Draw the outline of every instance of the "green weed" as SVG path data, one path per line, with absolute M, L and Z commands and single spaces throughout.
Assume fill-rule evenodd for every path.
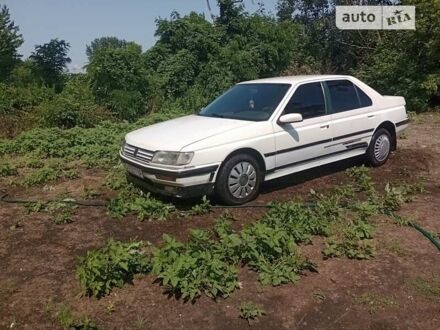
M 429 279 L 419 277 L 413 278 L 408 280 L 407 283 L 410 287 L 420 294 L 430 299 L 440 300 L 440 276 L 432 275 L 433 276 Z
M 164 203 L 152 197 L 149 193 L 145 194 L 140 190 L 132 185 L 129 185 L 120 191 L 117 197 L 111 200 L 110 201 L 107 208 L 109 214 L 113 217 L 121 218 L 131 213 L 137 215 L 138 219 L 142 221 L 146 219 L 151 220 L 166 220 L 175 209 L 173 205 Z
M 212 209 L 212 207 L 209 200 L 208 200 L 206 196 L 203 196 L 202 201 L 202 203 L 194 205 L 191 209 L 189 213 L 191 214 L 189 215 L 204 215 L 209 213 Z
M 18 174 L 16 167 L 8 163 L 0 163 L 0 177 L 13 176 Z
M 98 329 L 94 321 L 93 321 L 86 316 L 78 318 L 74 316 L 72 312 L 68 307 L 64 306 L 56 314 L 56 318 L 62 327 L 67 330 L 96 330 Z
M 49 202 L 40 201 L 36 202 L 25 203 L 25 207 L 28 214 L 38 212 L 43 212 L 49 214 L 52 221 L 56 224 L 67 224 L 72 222 L 72 218 L 74 211 L 78 206 L 72 203 L 65 201 L 53 201 Z
M 152 260 L 153 266 L 153 271 L 161 281 L 163 285 L 168 286 L 171 292 L 180 296 L 185 300 L 193 300 L 198 297 L 203 293 L 212 298 L 221 297 L 227 297 L 239 286 L 238 281 L 236 268 L 224 261 L 223 257 L 216 251 L 216 243 L 210 239 L 210 233 L 200 230 L 192 230 L 190 241 L 186 244 L 177 241 L 168 235 L 164 235 L 164 244 L 159 248 L 154 251 L 154 256 Z
M 266 314 L 266 313 L 262 307 L 262 306 L 250 301 L 245 301 L 240 303 L 239 310 L 239 314 L 240 318 L 245 319 L 250 325 L 250 322 Z
M 375 249 L 372 241 L 371 241 L 373 229 L 373 226 L 361 220 L 351 221 L 339 221 L 332 229 L 333 233 L 327 240 L 325 245 L 325 249 L 322 251 L 325 258 L 337 257 L 344 256 L 344 255 L 351 259 L 368 259 L 374 256 Z
M 151 269 L 151 265 L 149 257 L 145 251 L 146 243 L 138 242 L 124 243 L 110 239 L 105 246 L 99 249 L 87 252 L 86 256 L 82 258 L 76 272 L 78 278 L 85 293 L 98 297 L 109 293 L 113 287 L 121 287 L 125 282 L 130 282 L 135 274 L 140 273 L 148 273 Z
M 37 170 L 27 175 L 23 180 L 23 185 L 27 187 L 35 185 L 42 184 L 50 182 L 57 180 L 60 176 L 60 171 L 56 169 L 54 169 L 50 167 L 44 167 L 42 168 Z
M 360 304 L 366 307 L 371 315 L 382 309 L 393 307 L 399 307 L 396 301 L 390 297 L 384 296 L 377 293 L 371 292 L 367 292 L 355 297 L 356 303 Z

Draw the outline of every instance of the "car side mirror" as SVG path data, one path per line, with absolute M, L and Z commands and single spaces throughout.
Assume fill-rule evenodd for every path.
M 292 123 L 299 122 L 303 121 L 303 118 L 301 114 L 299 113 L 290 113 L 292 114 L 287 114 L 283 115 L 279 118 L 279 122 L 282 123 Z

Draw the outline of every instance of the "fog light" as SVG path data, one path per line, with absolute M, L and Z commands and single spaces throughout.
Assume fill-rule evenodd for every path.
M 155 174 L 157 175 L 155 175 L 157 179 L 168 181 L 172 181 L 174 182 L 176 181 L 176 177 L 171 176 L 167 175 Z
M 175 193 L 177 192 L 177 188 L 173 186 L 164 186 L 164 190 L 171 193 Z

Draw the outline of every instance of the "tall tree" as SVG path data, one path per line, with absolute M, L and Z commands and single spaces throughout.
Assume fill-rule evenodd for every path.
M 23 40 L 22 36 L 19 32 L 19 27 L 14 24 L 11 20 L 8 8 L 4 6 L 0 8 L 0 81 L 5 80 L 8 76 L 11 71 L 18 60 L 20 56 L 17 52 L 18 47 L 22 46 Z
M 276 7 L 277 12 L 277 16 L 280 21 L 287 21 L 292 20 L 295 7 L 294 2 L 296 1 L 294 0 L 278 0 Z
M 93 58 L 94 55 L 99 51 L 104 49 L 113 48 L 120 48 L 125 46 L 129 43 L 127 41 L 123 39 L 119 39 L 116 37 L 100 37 L 102 38 L 97 38 L 92 41 L 91 44 L 86 46 L 86 54 L 88 58 L 89 62 L 91 62 Z
M 70 48 L 70 44 L 63 40 L 53 39 L 50 42 L 42 45 L 37 45 L 34 52 L 31 54 L 30 58 L 36 63 L 46 85 L 50 87 L 54 87 L 58 90 L 60 90 L 63 84 L 64 79 L 63 75 L 67 67 L 67 64 L 71 62 L 71 60 L 67 55 Z

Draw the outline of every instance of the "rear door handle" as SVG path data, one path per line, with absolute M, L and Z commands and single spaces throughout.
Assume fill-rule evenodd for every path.
M 329 124 L 324 125 L 320 126 L 321 129 L 328 129 L 329 128 Z
M 371 115 L 366 116 L 369 118 L 374 118 L 376 116 L 373 114 Z

